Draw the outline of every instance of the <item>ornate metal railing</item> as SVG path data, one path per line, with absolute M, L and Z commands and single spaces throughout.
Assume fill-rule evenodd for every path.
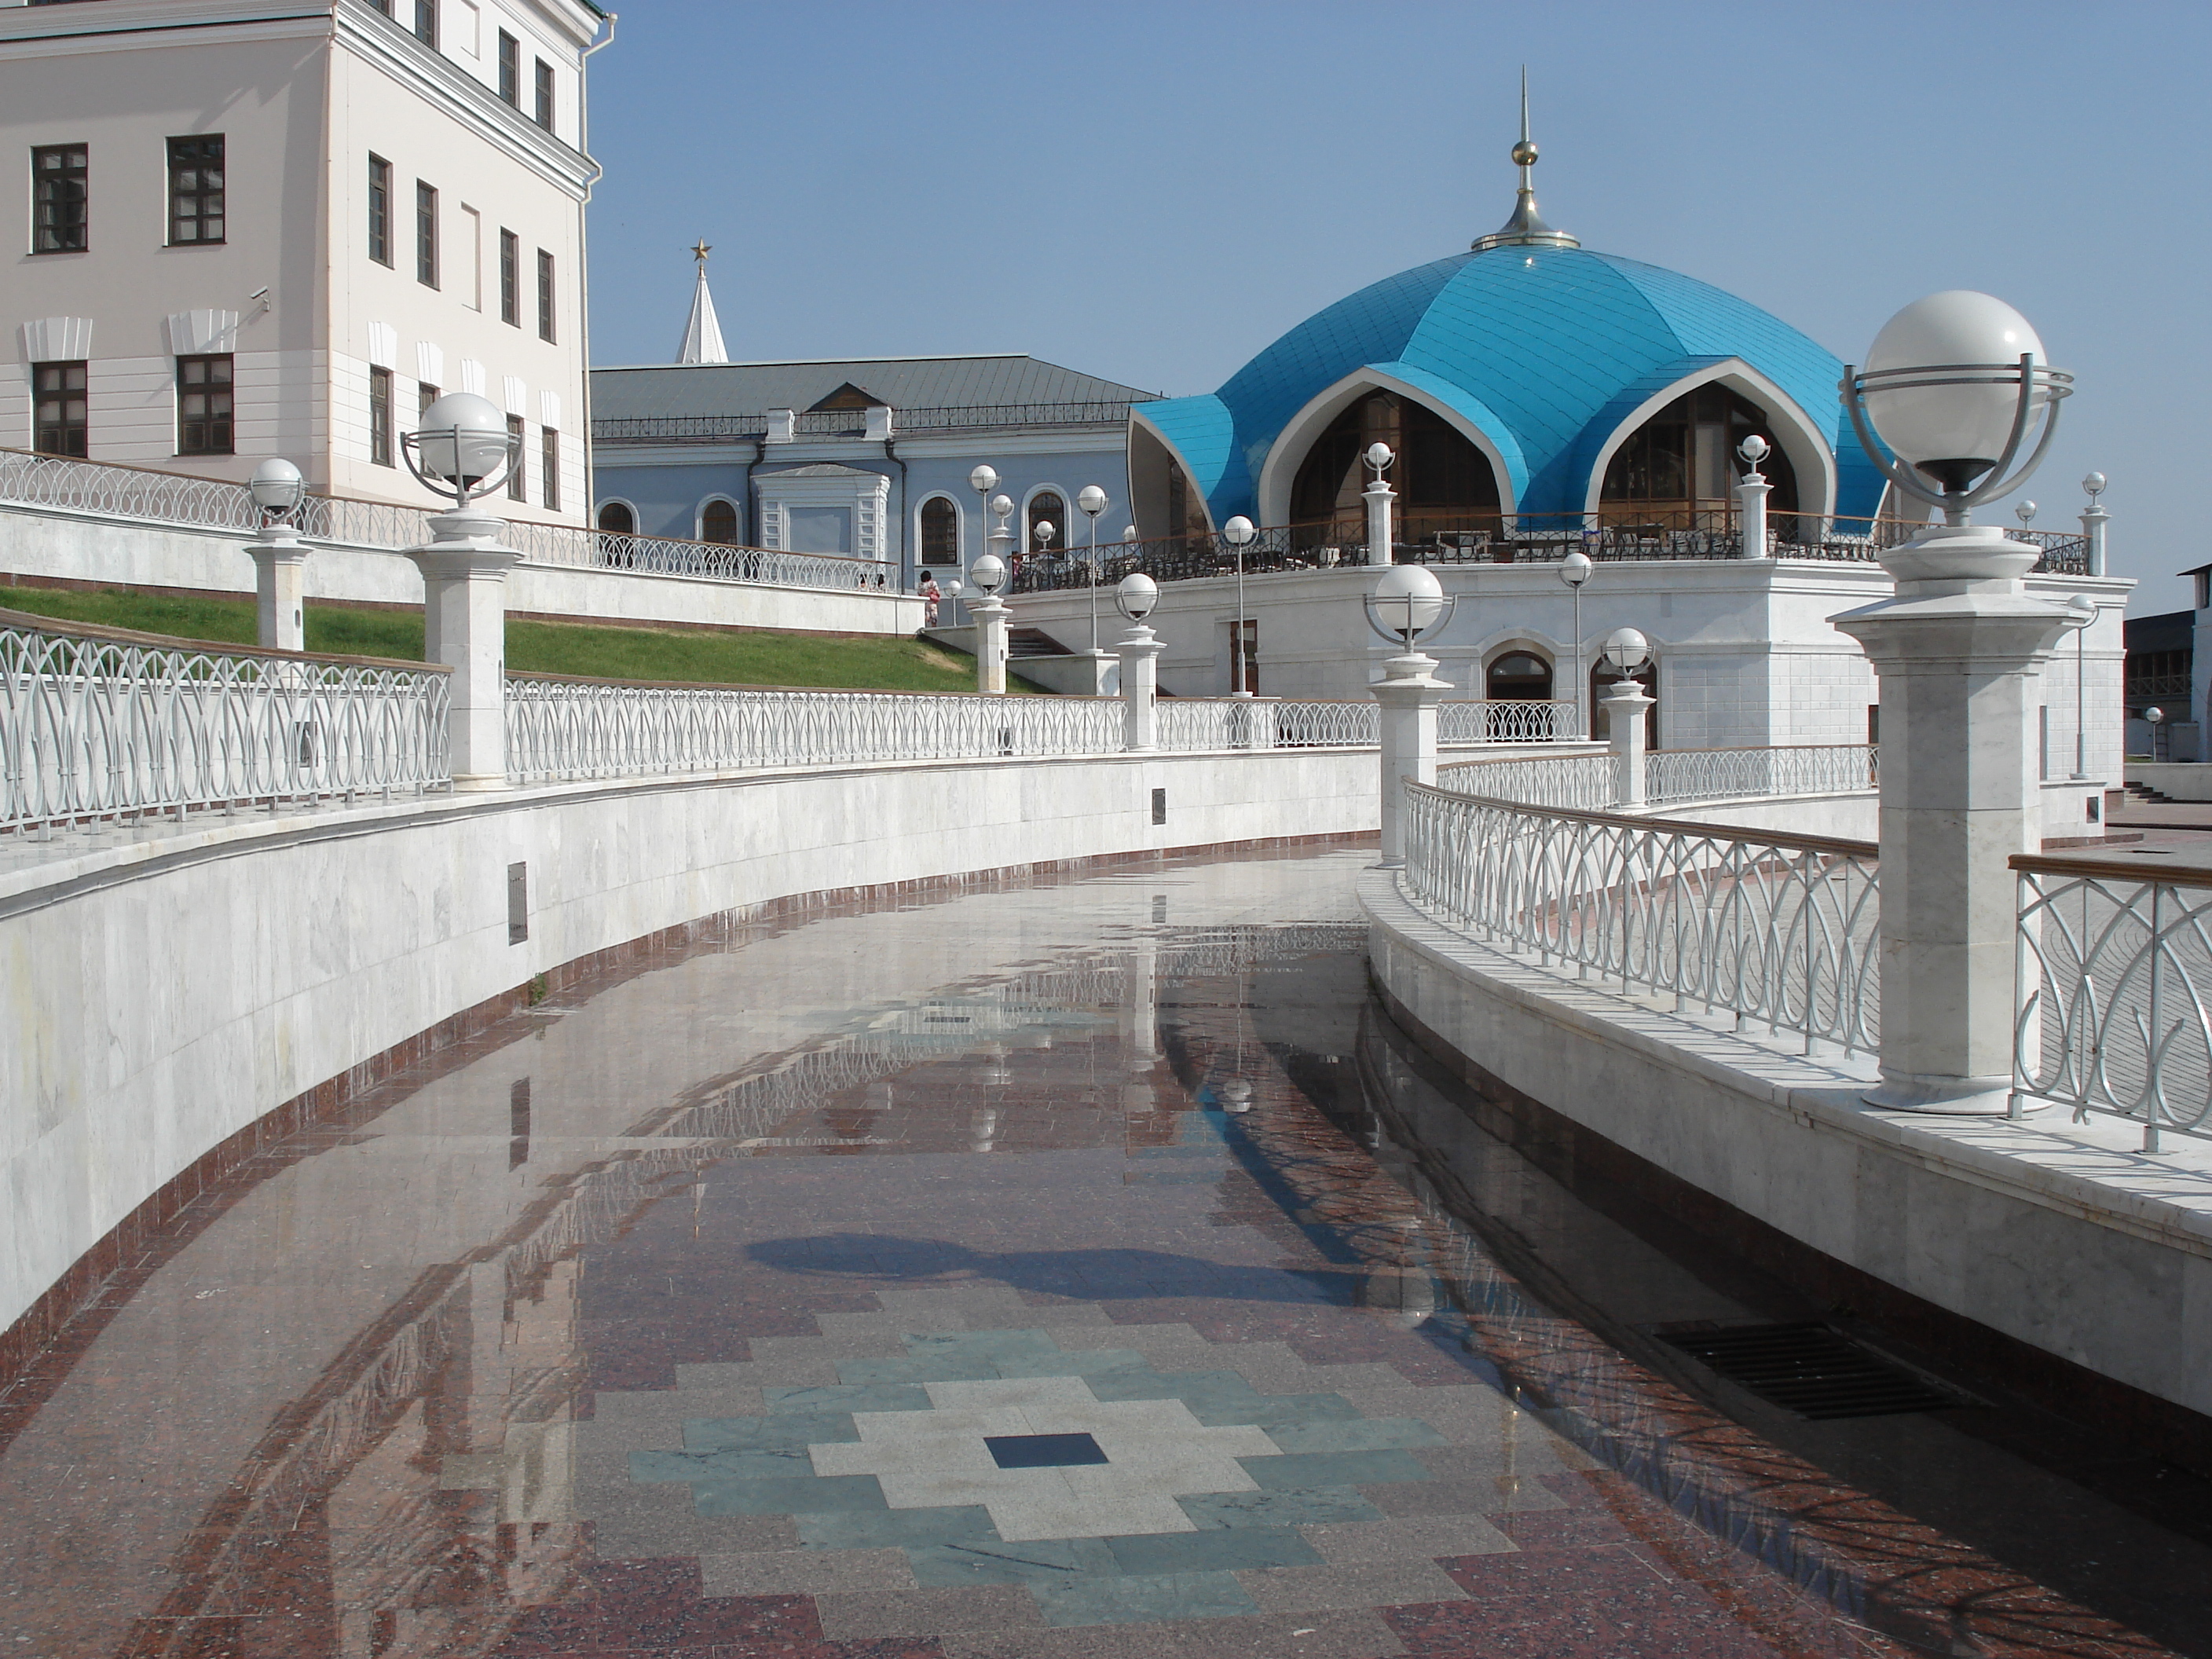
M 2040 1099 L 2071 1108 L 2076 1122 L 2094 1113 L 2127 1118 L 2142 1125 L 2144 1151 L 2156 1153 L 2162 1133 L 2212 1136 L 2212 870 L 2149 872 L 2129 866 L 2018 854 L 2009 860 L 2020 880 L 2014 1106 Z
M 518 519 L 507 521 L 501 540 L 533 562 L 851 592 L 886 590 L 895 579 L 893 568 L 881 562 L 653 537 L 611 533 Z M 261 528 L 264 516 L 243 485 L 110 464 L 0 450 L 0 501 L 96 513 L 143 521 L 252 534 Z M 393 550 L 420 546 L 431 539 L 431 507 L 309 495 L 295 514 L 300 534 L 312 541 Z
M 1734 511 L 1662 510 L 1643 520 L 1609 507 L 1593 514 L 1491 515 L 1403 514 L 1395 524 L 1392 562 L 1437 564 L 1552 563 L 1577 550 L 1597 561 L 1727 560 L 1741 556 L 1741 527 Z M 1114 582 L 1139 570 L 1163 582 L 1235 574 L 1239 550 L 1218 535 L 1157 538 L 1099 545 L 1095 572 L 1086 548 L 1067 548 L 1049 557 L 1023 557 L 1011 585 L 1013 592 L 1060 591 Z M 1780 559 L 1869 563 L 1927 527 L 1914 521 L 1778 513 L 1769 516 L 1768 554 Z M 1246 574 L 1364 566 L 1367 552 L 1364 520 L 1340 519 L 1260 528 L 1241 554 Z M 2056 532 L 2008 532 L 2045 550 L 2039 572 L 2087 574 L 2087 539 Z
M 1646 756 L 1645 799 L 1651 805 L 1745 797 L 1814 795 L 1870 791 L 1877 787 L 1876 750 L 1871 744 L 1841 744 L 1686 750 L 1656 750 Z
M 1732 1012 L 1740 1030 L 1753 1024 L 1802 1034 L 1808 1053 L 1817 1038 L 1870 1053 L 1879 1043 L 1877 848 L 1870 843 L 1769 834 L 1547 806 L 1409 784 L 1404 891 L 1422 911 L 1478 939 L 1618 981 L 1624 995 L 1637 985 L 1674 997 L 1676 1012 Z
M 1443 744 L 1572 742 L 1581 738 L 1579 711 L 1575 702 L 1507 700 L 1446 701 L 1438 705 L 1438 743 Z
M 1506 799 L 1536 806 L 1598 811 L 1610 805 L 1615 799 L 1616 763 L 1610 752 L 1575 756 L 1484 760 L 1438 767 L 1438 786 L 1452 792 Z
M 1096 400 L 1054 403 L 894 409 L 892 415 L 893 433 L 1012 426 L 1121 425 L 1126 422 L 1133 400 Z M 702 443 L 763 439 L 770 428 L 768 415 L 764 412 L 716 416 L 606 417 L 592 422 L 592 441 L 605 444 Z M 866 430 L 866 410 L 859 409 L 799 412 L 793 423 L 799 436 L 859 435 Z
M 112 630 L 66 629 L 10 612 L 0 613 L 0 832 L 49 830 L 77 823 L 209 809 L 447 787 L 448 671 L 434 667 L 178 644 Z

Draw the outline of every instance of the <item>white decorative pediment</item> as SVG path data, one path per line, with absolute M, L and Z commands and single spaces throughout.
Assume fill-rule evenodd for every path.
M 397 328 L 388 323 L 371 321 L 366 326 L 368 359 L 372 366 L 391 371 L 396 370 L 398 337 Z
M 526 381 L 520 377 L 509 375 L 503 378 L 502 385 L 504 413 L 520 418 L 526 414 L 528 388 Z
M 416 347 L 417 380 L 422 382 L 441 387 L 445 385 L 443 349 L 435 343 L 418 340 Z
M 764 544 L 790 551 L 833 553 L 868 559 L 886 558 L 890 479 L 887 475 L 834 464 L 818 463 L 755 476 Z
M 559 393 L 549 391 L 540 392 L 540 421 L 542 425 L 558 431 L 562 426 L 562 401 Z
M 484 396 L 487 378 L 484 366 L 480 362 L 464 358 L 459 363 L 460 390 L 473 395 Z
M 92 356 L 93 319 L 56 316 L 21 324 L 23 359 L 27 363 L 66 362 L 88 359 Z
M 216 354 L 235 350 L 235 334 L 240 321 L 239 312 L 204 308 L 168 314 L 166 322 L 171 352 L 174 356 Z

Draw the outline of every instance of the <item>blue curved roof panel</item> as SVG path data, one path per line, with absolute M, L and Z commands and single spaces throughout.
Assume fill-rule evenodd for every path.
M 1591 465 L 1619 422 L 1654 392 L 1719 359 L 1741 358 L 1779 387 L 1826 438 L 1838 463 L 1838 514 L 1871 514 L 1881 498 L 1881 474 L 1859 454 L 1835 398 L 1843 364 L 1808 337 L 1752 304 L 1698 280 L 1638 261 L 1576 249 L 1510 246 L 1443 258 L 1387 278 L 1333 304 L 1283 335 L 1230 378 L 1213 399 L 1180 399 L 1146 405 L 1146 415 L 1175 441 L 1218 515 L 1255 509 L 1254 483 L 1285 424 L 1317 394 L 1361 367 L 1395 375 L 1465 416 L 1506 454 L 1516 505 L 1525 512 L 1580 511 L 1587 495 Z

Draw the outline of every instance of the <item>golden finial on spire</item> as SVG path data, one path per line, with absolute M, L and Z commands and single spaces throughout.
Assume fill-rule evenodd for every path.
M 1544 246 L 1571 248 L 1580 246 L 1577 239 L 1547 225 L 1537 210 L 1531 172 L 1540 152 L 1531 136 L 1527 68 L 1523 64 L 1522 72 L 1520 138 L 1509 153 L 1520 173 L 1516 205 L 1506 223 L 1498 231 L 1477 238 L 1470 246 L 1476 252 L 1502 246 Z
M 712 247 L 704 242 L 703 239 L 690 250 L 697 262 L 702 265 L 706 263 Z

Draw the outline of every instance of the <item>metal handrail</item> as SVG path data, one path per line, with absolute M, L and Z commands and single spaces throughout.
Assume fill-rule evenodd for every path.
M 2127 1119 L 2142 1125 L 2143 1151 L 2156 1154 L 2165 1133 L 2212 1139 L 2212 869 L 2148 869 L 2117 860 L 2021 854 L 2008 860 L 2019 880 L 2013 1107 L 2015 1112 L 2038 1099 L 2069 1107 L 2077 1123 L 2094 1115 Z
M 185 814 L 193 811 L 430 790 L 448 787 L 449 671 L 440 665 L 265 651 L 61 623 L 0 611 L 0 832 L 45 832 L 87 822 Z
M 1675 1012 L 1732 1012 L 1739 1030 L 1753 1024 L 1801 1034 L 1808 1054 L 1817 1039 L 1838 1042 L 1848 1052 L 1873 1052 L 1879 1043 L 1878 849 L 1873 843 L 1771 833 L 1477 796 L 1407 781 L 1407 851 L 1401 886 L 1414 906 L 1447 926 L 1578 970 L 1674 997 Z
M 1150 398 L 1010 404 L 892 408 L 892 430 L 898 433 L 1002 426 L 1121 425 L 1133 405 Z M 594 443 L 700 443 L 765 438 L 770 424 L 767 411 L 729 415 L 603 417 L 591 422 Z M 866 410 L 798 411 L 794 422 L 794 431 L 804 435 L 859 435 L 866 430 Z

